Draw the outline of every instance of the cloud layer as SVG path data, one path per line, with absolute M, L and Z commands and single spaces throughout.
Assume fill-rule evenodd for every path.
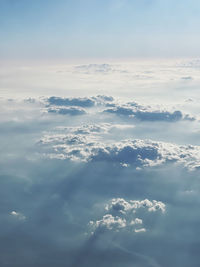
M 0 265 L 9 267 L 28 266 L 91 267 L 95 266 L 108 267 L 112 266 L 169 267 L 198 267 L 200 262 L 199 251 L 200 238 L 199 227 L 200 184 L 199 179 L 200 153 L 199 106 L 200 100 L 198 96 L 199 80 L 198 60 L 183 61 L 182 63 L 178 62 L 138 62 L 114 64 L 88 63 L 74 65 L 27 67 L 5 69 L 0 71 L 3 96 L 0 100 L 1 107 L 0 120 L 0 203 L 0 222 L 1 250 Z M 105 94 L 109 91 L 111 96 Z M 18 95 L 14 98 L 17 90 Z

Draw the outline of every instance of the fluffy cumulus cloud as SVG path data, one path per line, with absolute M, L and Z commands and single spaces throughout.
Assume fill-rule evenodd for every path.
M 145 199 L 140 201 L 138 200 L 133 200 L 127 201 L 122 198 L 115 198 L 117 199 L 112 199 L 109 204 L 106 205 L 105 209 L 109 211 L 117 211 L 123 214 L 127 212 L 128 211 L 135 213 L 137 209 L 144 208 L 145 208 L 150 212 L 154 212 L 158 210 L 160 210 L 163 214 L 165 211 L 165 204 L 159 201 L 154 200 L 152 201 Z
M 105 210 L 108 214 L 103 215 L 102 219 L 95 221 L 90 221 L 89 224 L 92 230 L 93 235 L 95 231 L 110 230 L 116 231 L 123 230 L 137 233 L 146 232 L 146 228 L 143 225 L 143 220 L 147 219 L 149 215 L 148 213 L 152 213 L 156 212 L 165 213 L 165 205 L 163 202 L 155 200 L 151 201 L 147 199 L 141 200 L 133 200 L 127 201 L 122 198 L 115 198 L 117 199 L 112 199 L 109 203 L 105 205 Z M 137 218 L 138 210 L 143 211 L 139 213 L 142 218 Z
M 118 229 L 126 227 L 126 220 L 119 217 L 118 216 L 114 217 L 110 214 L 106 214 L 108 215 L 104 215 L 102 219 L 98 221 L 95 222 L 91 221 L 90 222 L 91 225 L 94 225 L 95 228 L 106 228 L 110 230 L 113 229 L 113 228 L 118 230 Z
M 136 167 L 140 167 L 157 166 L 166 163 L 172 163 L 181 164 L 185 167 L 191 170 L 194 169 L 199 168 L 200 164 L 200 150 L 199 146 L 186 145 L 176 145 L 176 144 L 147 140 L 142 140 L 138 139 L 134 140 L 125 140 L 118 142 L 112 142 L 108 139 L 102 142 L 102 134 L 108 131 L 113 127 L 120 127 L 114 125 L 105 124 L 101 125 L 94 125 L 84 126 L 81 128 L 73 127 L 69 129 L 70 133 L 64 134 L 66 133 L 46 134 L 38 143 L 50 152 L 46 153 L 52 158 L 68 159 L 86 162 L 107 162 L 120 164 L 123 166 L 127 166 L 132 165 Z

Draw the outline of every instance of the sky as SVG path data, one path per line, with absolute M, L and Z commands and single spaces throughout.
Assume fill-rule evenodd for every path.
M 60 0 L 0 0 L 0 241 L 0 267 L 94 267 L 199 267 L 200 257 L 200 215 L 199 211 L 200 199 L 200 106 L 199 11 L 200 5 L 199 1 L 145 0 L 78 0 L 74 1 Z
M 0 58 L 6 60 L 17 59 L 15 60 L 53 59 L 55 60 L 79 58 L 121 58 L 144 57 L 193 57 L 198 56 L 200 44 L 199 31 L 200 25 L 199 16 L 200 6 L 199 1 L 195 0 L 188 1 L 186 0 L 168 1 L 156 0 L 104 0 L 100 1 L 94 0 L 60 0 L 56 1 L 50 0 L 32 0 L 28 1 L 24 0 L 0 0 L 0 31 L 1 35 L 0 54 Z

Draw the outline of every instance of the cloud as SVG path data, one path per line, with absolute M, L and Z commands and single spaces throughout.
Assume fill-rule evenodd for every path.
M 98 72 L 102 73 L 109 72 L 113 69 L 112 68 L 110 64 L 103 63 L 105 64 L 96 64 L 80 65 L 75 67 L 76 70 L 82 71 L 90 73 L 91 72 L 97 72 L 98 74 Z
M 79 126 L 69 127 L 60 126 L 55 128 L 54 131 L 55 132 L 59 134 L 59 132 L 63 132 L 63 134 L 67 134 L 84 135 L 91 135 L 89 136 L 93 139 L 96 135 L 98 137 L 96 138 L 101 138 L 102 134 L 103 136 L 106 134 L 112 134 L 114 130 L 123 131 L 121 132 L 128 130 L 128 129 L 132 129 L 136 126 L 128 124 L 118 124 L 104 123 L 101 123 L 97 124 L 83 124 Z
M 182 61 L 177 64 L 177 67 L 186 68 L 200 68 L 200 59 L 195 59 L 191 60 L 188 60 Z
M 93 99 L 89 98 L 66 98 L 51 96 L 53 97 L 49 97 L 47 100 L 50 105 L 63 106 L 72 106 L 85 107 L 90 108 L 88 107 L 93 107 L 95 105 L 95 101 Z
M 105 228 L 110 230 L 114 229 L 118 230 L 118 229 L 126 227 L 126 220 L 119 217 L 118 216 L 114 217 L 110 214 L 105 214 L 107 215 L 104 215 L 102 219 L 95 222 L 91 221 L 90 224 L 91 225 L 93 226 L 94 224 L 95 229 L 98 228 Z
M 75 116 L 82 115 L 86 114 L 86 111 L 84 109 L 76 107 L 63 108 L 57 107 L 50 107 L 52 108 L 48 108 L 48 113 L 54 113 L 62 115 L 68 115 Z
M 18 88 L 18 98 L 11 101 L 1 101 L 0 128 L 0 165 L 0 206 L 1 252 L 0 266 L 28 266 L 32 267 L 55 266 L 104 266 L 126 267 L 135 266 L 145 267 L 171 266 L 198 267 L 200 262 L 199 249 L 200 240 L 198 231 L 200 196 L 199 168 L 200 164 L 199 133 L 199 121 L 192 121 L 190 113 L 199 116 L 199 100 L 197 94 L 199 86 L 198 69 L 190 68 L 176 68 L 167 63 L 153 65 L 151 60 L 148 66 L 143 63 L 134 62 L 129 65 L 120 64 L 119 69 L 110 63 L 111 71 L 98 71 L 99 66 L 93 66 L 85 76 L 86 70 L 75 70 L 75 66 L 43 66 L 34 71 L 32 67 L 24 73 L 20 68 L 16 74 L 14 65 L 9 71 L 13 73 L 6 76 L 1 72 L 3 95 L 13 96 L 14 89 Z M 57 114 L 71 110 L 74 115 L 75 110 L 79 111 L 84 110 L 87 115 L 71 117 Z M 189 88 L 180 77 L 192 77 Z M 107 109 L 118 109 L 122 114 L 102 112 Z M 48 98 L 55 95 L 58 103 L 48 103 Z M 184 99 L 193 99 L 193 104 L 186 103 Z M 56 72 L 57 68 L 66 70 L 62 74 Z M 41 78 L 41 70 L 45 75 L 45 84 Z M 105 95 L 110 91 L 115 98 Z M 123 69 L 128 69 L 127 73 L 122 75 Z M 24 99 L 23 93 L 31 98 Z M 53 114 L 47 112 L 52 109 Z
M 102 95 L 98 95 L 95 97 L 92 98 L 97 100 L 95 101 L 100 101 L 101 100 L 105 102 L 110 102 L 114 101 L 114 98 L 111 96 Z
M 136 118 L 140 120 L 153 121 L 165 121 L 174 122 L 182 119 L 183 117 L 181 111 L 175 111 L 171 113 L 170 112 L 158 111 L 153 112 L 141 111 L 143 112 L 138 112 L 135 114 Z
M 79 98 L 81 97 L 75 98 L 69 98 L 57 97 L 53 96 L 46 99 L 47 104 L 48 103 L 47 107 L 51 107 L 47 110 L 52 113 L 55 109 L 55 112 L 57 112 L 61 114 L 65 114 L 69 112 L 70 114 L 70 110 L 71 108 L 73 114 L 73 110 L 80 108 L 90 108 L 101 105 L 106 105 L 106 104 L 111 102 L 114 101 L 113 97 L 109 96 L 102 95 L 98 95 L 94 97 L 89 97 Z M 80 109 L 80 112 L 84 110 Z
M 155 200 L 151 201 L 147 199 L 141 200 L 131 200 L 127 201 L 122 198 L 117 198 L 109 201 L 109 203 L 105 205 L 105 210 L 108 214 L 103 215 L 102 219 L 94 221 L 90 221 L 89 225 L 91 229 L 93 235 L 95 231 L 100 232 L 106 230 L 110 230 L 117 231 L 124 230 L 137 233 L 146 232 L 146 228 L 143 227 L 143 220 L 149 221 L 148 216 L 152 213 L 158 212 L 165 213 L 165 205 L 163 202 Z M 138 211 L 142 218 L 138 218 L 137 215 Z M 153 214 L 150 215 L 153 216 Z
M 178 110 L 170 112 L 171 111 L 159 110 L 155 110 L 152 108 L 148 106 L 147 107 L 138 105 L 137 103 L 134 103 L 134 105 L 128 104 L 119 106 L 112 107 L 104 110 L 104 112 L 114 114 L 118 116 L 125 116 L 130 118 L 134 118 L 141 121 L 151 121 L 149 122 L 156 121 L 175 122 L 184 119 L 188 119 L 190 116 L 188 114 L 184 116 L 182 112 Z
M 115 198 L 117 199 L 112 199 L 109 204 L 106 205 L 105 209 L 109 211 L 115 211 L 119 212 L 123 214 L 127 212 L 128 211 L 135 213 L 137 209 L 144 208 L 146 209 L 150 212 L 154 212 L 160 210 L 163 214 L 165 211 L 165 204 L 159 201 L 154 200 L 152 201 L 145 199 L 140 201 L 136 200 L 133 200 L 127 201 L 122 198 Z
M 190 80 L 194 79 L 190 76 L 185 76 L 180 79 L 186 80 Z
M 133 230 L 137 233 L 146 232 L 146 229 L 145 228 L 141 228 L 139 229 L 138 229 Z
M 11 214 L 10 215 L 15 218 L 21 221 L 24 221 L 26 218 L 22 213 L 14 211 L 13 211 L 9 213 Z
M 111 64 L 113 65 L 106 63 L 102 63 L 104 64 L 88 64 L 75 66 L 75 71 L 78 72 L 86 74 L 104 74 L 121 73 L 128 73 L 128 71 L 120 67 L 122 66 L 118 65 L 120 64 L 116 65 Z
M 108 162 L 124 166 L 147 167 L 159 166 L 168 163 L 175 163 L 181 165 L 190 170 L 194 170 L 200 168 L 200 159 L 199 146 L 185 145 L 178 145 L 170 143 L 160 142 L 149 140 L 142 140 L 138 139 L 130 140 L 125 140 L 118 142 L 114 142 L 109 140 L 102 141 L 101 131 L 107 132 L 110 126 L 105 124 L 102 128 L 101 125 L 94 127 L 93 126 L 89 127 L 85 130 L 80 128 L 76 128 L 70 133 L 46 135 L 39 141 L 39 144 L 43 146 L 48 151 L 46 155 L 52 158 L 69 159 L 76 161 L 91 162 Z
M 129 223 L 132 225 L 138 224 L 142 224 L 143 223 L 142 219 L 137 218 L 133 220 Z

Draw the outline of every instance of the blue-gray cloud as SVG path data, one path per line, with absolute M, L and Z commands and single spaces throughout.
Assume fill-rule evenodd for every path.
M 74 116 L 78 115 L 82 115 L 86 114 L 86 111 L 84 109 L 76 107 L 72 107 L 64 108 L 56 107 L 54 108 L 52 107 L 48 109 L 49 114 L 50 113 L 54 113 L 64 115 L 70 115 Z
M 181 111 L 177 110 L 172 112 L 161 110 L 155 110 L 142 108 L 139 106 L 131 107 L 133 106 L 117 106 L 115 107 L 109 108 L 105 110 L 104 111 L 104 112 L 118 115 L 119 116 L 124 116 L 137 119 L 137 120 L 146 121 L 159 121 L 174 122 L 178 121 L 182 119 L 187 119 L 189 118 L 189 114 L 184 116 Z
M 95 105 L 95 101 L 89 98 L 64 98 L 52 96 L 53 97 L 48 98 L 48 102 L 50 105 L 63 106 L 71 106 L 88 107 L 93 107 Z

